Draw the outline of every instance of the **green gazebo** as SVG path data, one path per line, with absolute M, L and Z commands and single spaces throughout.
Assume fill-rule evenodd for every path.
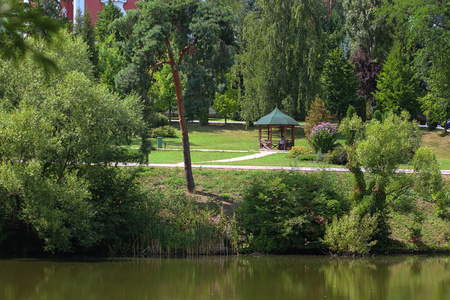
M 265 116 L 259 119 L 255 124 L 259 126 L 259 149 L 265 149 L 270 150 L 274 149 L 283 150 L 287 150 L 291 149 L 294 145 L 295 140 L 294 137 L 294 132 L 295 126 L 299 126 L 298 122 L 291 117 L 287 115 L 282 112 L 276 107 L 272 112 Z M 279 141 L 277 139 L 274 145 L 273 141 L 273 128 L 277 129 L 278 127 L 281 136 Z M 262 139 L 262 132 L 263 128 L 267 128 L 267 139 Z M 287 129 L 291 129 L 291 136 L 290 140 L 286 137 Z

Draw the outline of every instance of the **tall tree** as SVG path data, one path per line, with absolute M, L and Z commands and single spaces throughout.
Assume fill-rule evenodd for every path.
M 113 21 L 123 16 L 122 11 L 114 4 L 112 0 L 108 0 L 107 4 L 103 6 L 102 10 L 98 12 L 98 17 L 95 23 L 95 32 L 97 39 L 97 41 L 101 42 L 106 40 L 108 36 L 112 33 L 112 29 L 110 27 Z
M 361 47 L 352 53 L 351 60 L 355 67 L 355 71 L 357 75 L 358 86 L 357 93 L 358 97 L 365 99 L 366 107 L 366 111 L 361 111 L 357 113 L 365 120 L 367 115 L 371 116 L 376 106 L 376 102 L 374 96 L 373 96 L 376 91 L 376 80 L 381 68 L 379 63 L 375 61 L 370 57 L 366 55 L 366 54 Z
M 351 47 L 354 51 L 361 48 L 367 56 L 382 62 L 387 55 L 391 44 L 390 29 L 384 18 L 380 18 L 377 13 L 380 8 L 381 0 L 344 0 L 343 5 L 344 9 L 346 12 L 346 24 L 347 34 L 349 35 Z
M 76 36 L 80 36 L 83 40 L 88 46 L 89 58 L 91 61 L 94 68 L 94 73 L 97 78 L 98 68 L 98 50 L 96 46 L 96 42 L 94 33 L 94 29 L 91 23 L 92 23 L 90 13 L 87 9 L 83 16 L 79 9 L 76 14 L 76 20 L 74 28 L 74 33 Z
M 321 79 L 324 91 L 324 100 L 328 110 L 340 120 L 344 117 L 349 106 L 349 105 L 356 106 L 360 106 L 358 102 L 356 90 L 357 90 L 357 83 L 353 64 L 344 57 L 341 49 L 336 49 L 330 53 L 324 65 L 324 70 L 323 68 Z
M 374 96 L 378 103 L 377 106 L 383 111 L 392 111 L 396 113 L 399 113 L 404 110 L 408 111 L 410 115 L 414 117 L 421 112 L 418 100 L 420 95 L 420 89 L 419 82 L 409 60 L 410 54 L 403 52 L 404 48 L 397 44 L 397 45 L 393 47 L 385 63 L 377 81 L 377 91 Z
M 324 1 L 315 1 L 261 0 L 256 2 L 257 9 L 246 17 L 243 35 L 243 50 L 239 58 L 245 89 L 245 94 L 242 105 L 242 116 L 246 121 L 251 122 L 271 111 L 277 105 L 289 114 L 297 118 L 304 118 L 308 104 L 314 99 L 319 90 L 319 72 L 322 62 L 322 21 L 326 15 Z
M 440 122 L 445 119 L 450 118 L 450 89 L 448 83 L 450 80 L 450 50 L 448 43 L 450 36 L 450 3 L 446 1 L 424 0 L 413 0 L 409 1 L 399 0 L 383 1 L 383 16 L 386 16 L 396 28 L 396 32 L 401 32 L 404 34 L 403 38 L 408 41 L 409 45 L 416 45 L 415 59 L 416 70 L 423 80 L 427 95 L 421 99 L 422 107 L 427 115 L 429 122 Z
M 186 75 L 186 85 L 185 94 L 187 98 L 192 99 L 197 93 L 202 101 L 207 99 L 206 95 L 211 92 L 212 84 L 219 79 L 218 75 L 229 63 L 230 48 L 234 42 L 234 32 L 231 26 L 231 15 L 228 9 L 219 3 L 212 1 L 186 0 L 175 0 L 169 1 L 156 0 L 139 3 L 140 9 L 128 13 L 124 18 L 115 21 L 115 25 L 118 30 L 119 37 L 118 41 L 129 59 L 129 64 L 118 75 L 118 83 L 124 91 L 136 90 L 143 100 L 144 120 L 149 116 L 150 102 L 148 94 L 151 83 L 151 70 L 163 64 L 167 64 L 171 67 L 175 87 L 183 146 L 186 183 L 188 191 L 192 193 L 195 187 L 192 173 L 188 132 L 187 128 L 183 92 L 181 87 L 180 70 Z M 186 55 L 190 56 L 186 61 Z M 145 140 L 143 135 L 143 146 Z
M 44 55 L 56 64 L 58 72 L 45 72 L 36 63 L 32 55 L 27 55 L 20 64 L 5 60 L 0 60 L 0 100 L 0 205 L 5 211 L 0 220 L 0 229 L 2 236 L 11 234 L 18 243 L 16 251 L 23 251 L 20 241 L 32 235 L 34 241 L 37 237 L 46 250 L 52 252 L 63 252 L 70 251 L 77 247 L 90 248 L 99 242 L 103 228 L 96 219 L 99 212 L 94 209 L 90 201 L 92 188 L 80 171 L 86 167 L 99 168 L 114 159 L 121 147 L 116 144 L 117 139 L 131 137 L 139 118 L 135 113 L 136 99 L 129 98 L 125 100 L 111 94 L 102 86 L 95 84 L 92 74 L 92 67 L 87 54 L 87 45 L 79 38 L 74 38 L 64 31 L 55 40 L 55 48 L 50 49 L 40 40 L 29 39 L 30 46 L 41 49 Z M 5 225 L 9 228 L 4 235 Z

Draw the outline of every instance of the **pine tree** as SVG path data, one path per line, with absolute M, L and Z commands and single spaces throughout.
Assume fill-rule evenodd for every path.
M 98 42 L 104 42 L 108 36 L 112 33 L 112 29 L 110 28 L 110 24 L 115 20 L 123 16 L 122 11 L 111 1 L 113 0 L 108 0 L 107 4 L 103 6 L 102 11 L 98 12 L 98 17 L 95 23 L 95 32 Z

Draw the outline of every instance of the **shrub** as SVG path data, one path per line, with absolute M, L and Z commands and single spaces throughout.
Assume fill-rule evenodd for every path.
M 319 238 L 323 236 L 326 221 L 346 210 L 347 204 L 337 192 L 337 188 L 333 189 L 335 183 L 327 177 L 316 174 L 283 173 L 279 174 L 268 174 L 254 181 L 245 192 L 243 201 L 238 210 L 244 235 L 248 238 L 245 251 L 283 252 L 317 247 Z
M 153 138 L 160 137 L 164 137 L 171 138 L 176 137 L 176 130 L 172 126 L 169 125 L 158 127 L 150 130 L 150 136 Z
M 317 125 L 323 122 L 328 122 L 332 120 L 332 116 L 330 112 L 326 109 L 325 103 L 319 97 L 315 97 L 317 98 L 311 103 L 310 108 L 305 119 L 306 124 L 304 127 L 305 136 L 308 137 L 310 136 L 312 128 Z
M 357 208 L 353 208 L 348 215 L 345 215 L 339 219 L 335 215 L 333 218 L 333 222 L 326 225 L 325 235 L 322 241 L 327 245 L 330 251 L 341 254 L 357 254 L 364 255 L 370 252 L 371 247 L 375 245 L 378 242 L 371 240 L 377 226 L 377 215 L 371 216 L 367 214 L 362 217 L 360 216 Z
M 150 122 L 149 127 L 151 128 L 155 128 L 163 126 L 169 125 L 169 121 L 168 117 L 160 113 L 154 113 L 150 118 Z
M 328 122 L 326 123 L 322 123 L 314 126 L 311 132 L 309 139 L 315 150 L 318 151 L 320 150 L 322 153 L 326 153 L 329 151 L 334 149 L 337 138 L 337 126 Z
M 365 127 L 364 123 L 361 118 L 355 114 L 351 117 L 348 117 L 344 118 L 340 124 L 339 129 L 339 133 L 344 134 L 345 136 L 345 145 L 349 146 L 353 145 L 359 140 L 363 139 L 364 137 L 364 133 Z
M 312 150 L 304 146 L 295 146 L 293 147 L 292 147 L 288 154 L 289 157 L 292 158 L 296 158 L 302 155 L 312 154 Z
M 347 150 L 342 146 L 338 146 L 337 148 L 329 153 L 328 154 L 325 159 L 325 162 L 332 164 L 339 165 L 346 165 L 348 161 L 348 159 Z
M 346 115 L 349 119 L 353 117 L 356 112 L 355 108 L 351 105 L 348 106 L 350 107 L 348 107 Z
M 381 122 L 383 121 L 383 116 L 380 110 L 375 110 L 377 111 L 374 111 L 373 115 L 373 119 L 375 120 L 379 120 L 377 121 Z
M 404 194 L 400 195 L 394 199 L 390 200 L 390 205 L 393 210 L 393 211 L 401 213 L 411 213 L 415 209 L 417 196 L 413 191 L 409 190 L 407 190 Z

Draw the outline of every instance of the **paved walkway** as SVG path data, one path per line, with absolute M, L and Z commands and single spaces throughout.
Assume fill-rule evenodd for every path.
M 255 159 L 267 156 L 278 152 L 274 151 L 260 151 L 260 152 L 255 154 L 244 156 L 226 159 L 212 161 L 208 161 L 200 162 L 201 163 L 205 163 L 212 162 L 216 163 L 223 162 L 227 162 L 242 161 L 251 159 Z
M 251 159 L 255 159 L 277 153 L 285 153 L 288 151 L 276 150 L 267 150 L 265 151 L 260 151 L 254 154 L 238 157 L 212 161 L 208 161 L 196 163 L 192 163 L 192 168 L 195 169 L 199 168 L 206 169 L 242 170 L 264 170 L 287 171 L 316 172 L 320 171 L 337 172 L 349 172 L 348 168 L 329 168 L 307 167 L 291 167 L 257 166 L 220 165 L 211 165 L 207 163 L 222 163 L 248 160 Z M 180 168 L 184 168 L 184 162 L 174 164 L 153 164 L 151 163 L 147 164 L 129 163 L 116 163 L 115 166 L 129 167 L 144 166 L 151 167 Z M 242 153 L 250 151 L 228 150 L 195 149 L 194 151 L 211 151 L 234 152 L 240 152 Z M 402 173 L 412 173 L 415 171 L 411 169 L 400 169 L 395 172 Z M 450 175 L 450 170 L 441 170 L 441 175 Z

